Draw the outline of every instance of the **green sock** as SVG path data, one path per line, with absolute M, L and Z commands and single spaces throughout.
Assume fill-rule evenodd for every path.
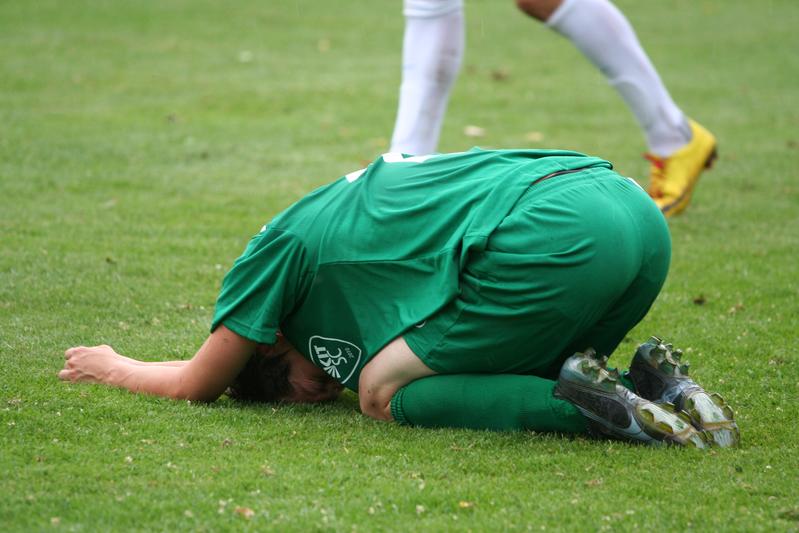
M 397 391 L 391 401 L 391 412 L 394 419 L 402 424 L 426 427 L 449 427 L 496 430 L 531 430 L 544 432 L 583 433 L 588 429 L 586 419 L 572 403 L 555 397 L 553 393 L 556 382 L 535 376 L 504 374 L 452 374 L 431 376 L 414 381 Z

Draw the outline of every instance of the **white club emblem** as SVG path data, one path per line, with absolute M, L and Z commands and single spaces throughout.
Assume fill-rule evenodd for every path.
M 309 340 L 308 351 L 313 362 L 338 381 L 344 385 L 350 379 L 357 368 L 361 358 L 362 350 L 354 344 L 344 340 L 319 336 L 312 336 Z

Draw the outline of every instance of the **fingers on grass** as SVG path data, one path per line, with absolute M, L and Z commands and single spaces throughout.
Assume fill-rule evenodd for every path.
M 87 349 L 83 346 L 78 346 L 67 349 L 64 354 L 65 355 L 65 359 L 69 359 L 81 351 Z

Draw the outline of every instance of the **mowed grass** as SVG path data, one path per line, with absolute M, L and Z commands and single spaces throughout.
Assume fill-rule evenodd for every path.
M 0 3 L 0 527 L 5 531 L 197 530 L 352 531 L 399 530 L 671 530 L 790 531 L 799 528 L 799 470 L 797 416 L 799 303 L 799 108 L 798 3 L 790 1 L 617 2 L 631 20 L 678 104 L 719 136 L 721 160 L 702 180 L 689 211 L 671 222 L 675 258 L 660 300 L 614 357 L 624 367 L 636 344 L 655 332 L 686 348 L 698 380 L 725 395 L 736 408 L 743 438 L 741 448 L 702 453 L 537 434 L 408 429 L 364 418 L 352 394 L 329 406 L 242 406 L 224 399 L 211 405 L 194 405 L 55 380 L 66 347 L 107 343 L 126 355 L 152 360 L 190 357 L 205 338 L 221 278 L 253 234 L 277 212 L 314 188 L 361 166 L 387 148 L 395 114 L 402 30 L 400 2 L 220 2 L 177 0 L 154 1 L 49 1 Z M 468 52 L 444 128 L 441 150 L 461 150 L 472 146 L 569 148 L 605 156 L 622 172 L 646 182 L 643 138 L 618 96 L 566 40 L 516 13 L 511 1 L 468 0 Z M 487 130 L 480 140 L 463 136 L 466 124 Z

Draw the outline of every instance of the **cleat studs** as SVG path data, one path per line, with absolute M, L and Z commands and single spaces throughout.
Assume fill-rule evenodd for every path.
M 638 411 L 640 412 L 639 413 L 642 418 L 646 419 L 647 423 L 653 424 L 652 423 L 654 422 L 655 418 L 654 414 L 649 410 L 647 409 L 642 409 Z
M 677 413 L 677 411 L 675 405 L 671 403 L 667 402 L 663 403 L 660 403 L 656 405 L 667 411 L 671 413 Z
M 696 433 L 690 437 L 689 441 L 698 449 L 705 449 L 710 447 L 713 441 L 713 437 L 706 431 L 702 431 Z
M 680 349 L 679 349 L 672 351 L 672 356 L 675 360 L 679 362 L 681 360 L 683 353 L 684 352 Z
M 712 431 L 710 437 L 713 440 L 709 441 L 714 445 L 722 448 L 733 447 L 737 446 L 740 441 L 740 434 L 737 427 L 734 427 L 730 429 Z
M 686 447 L 692 447 L 696 449 L 703 449 L 707 447 L 701 436 L 697 433 L 689 436 L 683 443 Z
M 660 431 L 666 434 L 670 435 L 674 435 L 674 428 L 673 428 L 667 423 L 663 421 L 661 421 L 657 423 L 655 427 Z
M 718 156 L 718 152 L 716 148 L 714 148 L 712 153 L 710 154 L 705 162 L 704 167 L 706 169 L 710 169 L 712 168 L 714 163 Z
M 586 359 L 583 359 L 580 363 L 580 368 L 581 372 L 585 375 L 590 375 L 595 368 L 591 363 L 592 362 Z
M 668 364 L 668 355 L 666 350 L 662 350 L 657 348 L 653 348 L 649 355 L 651 362 L 652 366 L 656 368 L 664 364 Z
M 618 380 L 611 373 L 604 369 L 598 369 L 597 372 L 597 376 L 595 381 L 601 385 L 604 389 L 611 390 L 615 389 Z
M 669 376 L 671 376 L 675 374 L 676 365 L 671 362 L 667 360 L 663 360 L 657 368 L 663 373 Z

